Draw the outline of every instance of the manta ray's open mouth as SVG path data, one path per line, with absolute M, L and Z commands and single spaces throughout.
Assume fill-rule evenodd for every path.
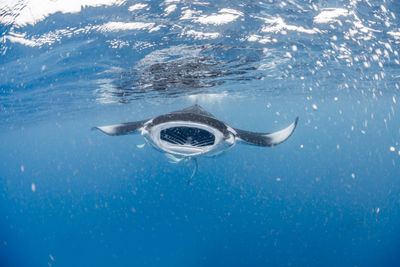
M 160 149 L 165 152 L 178 156 L 189 157 L 207 153 L 213 150 L 223 142 L 224 142 L 225 138 L 222 132 L 216 128 L 209 125 L 190 121 L 168 121 L 164 123 L 157 124 L 145 130 L 148 131 L 149 140 L 155 147 Z
M 201 147 L 213 145 L 215 142 L 215 137 L 213 134 L 206 130 L 194 127 L 180 126 L 182 127 L 173 127 L 161 130 L 160 133 L 160 139 L 167 142 L 174 144 L 181 145 L 188 145 L 197 147 Z

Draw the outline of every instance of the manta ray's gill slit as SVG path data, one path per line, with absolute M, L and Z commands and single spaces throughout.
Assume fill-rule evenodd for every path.
M 160 139 L 167 142 L 174 144 L 185 145 L 189 145 L 199 147 L 209 146 L 215 144 L 215 136 L 211 133 L 205 130 L 193 127 L 186 127 L 182 126 L 180 127 L 174 127 L 163 129 L 160 133 Z
M 174 144 L 178 144 L 182 145 L 186 143 L 186 140 L 179 136 L 175 136 L 166 134 L 165 135 L 161 135 L 161 139 L 165 141 L 167 141 Z

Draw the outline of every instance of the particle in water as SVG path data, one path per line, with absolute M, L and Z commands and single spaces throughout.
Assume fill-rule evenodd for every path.
M 280 182 L 278 181 L 281 181 L 281 179 L 282 178 L 278 177 L 277 176 L 276 181 Z
M 31 188 L 32 192 L 35 192 L 36 190 L 36 185 L 33 183 L 32 182 Z
M 301 143 L 300 148 L 304 148 L 304 145 L 302 144 Z
M 312 104 L 313 111 L 314 110 L 318 110 L 318 106 L 316 104 Z
M 380 207 L 376 208 L 376 213 L 379 213 L 380 212 L 380 208 L 378 208 Z
M 24 172 L 24 165 L 22 165 L 20 166 L 21 172 Z
M 353 172 L 351 175 L 352 179 L 355 179 L 355 174 Z
M 393 152 L 395 151 L 395 147 L 391 146 L 390 147 L 390 151 Z
M 142 149 L 140 148 L 144 148 L 145 144 L 145 143 L 141 144 L 137 145 L 136 144 L 137 148 Z
M 296 52 L 298 49 L 296 45 L 293 45 L 292 47 L 292 51 Z

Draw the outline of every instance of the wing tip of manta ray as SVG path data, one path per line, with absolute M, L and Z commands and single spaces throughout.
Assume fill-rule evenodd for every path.
M 109 125 L 111 126 L 96 126 L 91 128 L 92 131 L 98 130 L 108 135 L 113 136 L 118 135 L 118 134 L 115 130 L 116 127 L 113 125 Z
M 296 120 L 292 123 L 294 127 L 293 128 L 292 133 L 290 135 L 293 133 L 297 126 L 299 119 L 298 115 L 295 119 Z
M 293 123 L 292 123 L 287 127 L 281 130 L 274 133 L 270 134 L 271 140 L 271 145 L 269 146 L 275 146 L 280 144 L 286 141 L 294 132 L 296 128 L 298 123 L 299 117 L 297 116 L 294 121 Z M 276 141 L 273 140 L 276 138 Z
M 99 127 L 95 126 L 93 128 L 92 126 L 90 130 L 93 131 L 100 130 L 101 132 L 101 129 Z
M 299 118 L 297 115 L 294 121 L 289 127 L 291 127 L 293 124 L 293 129 L 291 131 L 289 135 L 285 140 L 291 136 L 295 130 L 297 126 L 299 119 Z

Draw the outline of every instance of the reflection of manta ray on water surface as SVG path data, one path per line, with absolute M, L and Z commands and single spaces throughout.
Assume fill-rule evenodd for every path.
M 140 132 L 145 138 L 150 143 L 156 148 L 167 153 L 168 157 L 176 162 L 186 159 L 193 159 L 196 165 L 192 174 L 192 178 L 197 168 L 197 162 L 196 157 L 201 155 L 212 156 L 217 155 L 229 149 L 234 146 L 237 140 L 249 144 L 259 146 L 275 146 L 287 140 L 293 132 L 297 124 L 298 118 L 291 124 L 282 130 L 271 133 L 257 133 L 233 128 L 221 121 L 217 119 L 210 113 L 197 104 L 182 110 L 176 111 L 145 120 L 112 125 L 95 127 L 108 135 L 116 136 Z

